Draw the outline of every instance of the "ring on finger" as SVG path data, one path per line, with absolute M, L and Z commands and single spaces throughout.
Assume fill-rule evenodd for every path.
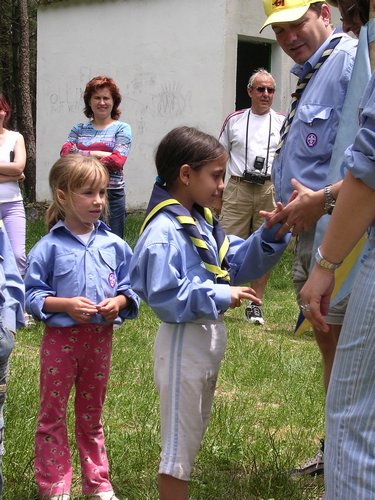
M 311 311 L 311 307 L 309 303 L 307 304 L 302 304 L 300 307 L 301 311 L 304 312 L 309 312 Z

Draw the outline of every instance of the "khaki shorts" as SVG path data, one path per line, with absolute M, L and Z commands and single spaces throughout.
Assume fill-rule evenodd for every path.
M 300 292 L 308 277 L 311 264 L 311 260 L 315 233 L 315 229 L 306 232 L 304 231 L 298 235 L 295 248 L 295 253 L 293 267 L 293 279 L 294 287 L 296 292 L 298 305 L 301 305 Z M 325 319 L 328 324 L 335 325 L 342 325 L 348 302 L 350 296 L 347 296 L 334 306 L 330 308 L 328 314 Z
M 261 226 L 264 220 L 259 214 L 260 210 L 272 211 L 275 208 L 274 187 L 271 181 L 265 181 L 265 185 L 259 185 L 246 182 L 241 179 L 243 178 L 230 177 L 223 194 L 223 204 L 221 213 L 220 222 L 226 234 L 233 234 L 244 239 L 248 238 L 250 234 Z

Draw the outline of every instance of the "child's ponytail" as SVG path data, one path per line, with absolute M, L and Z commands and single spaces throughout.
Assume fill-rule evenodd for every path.
M 66 214 L 62 212 L 56 204 L 55 202 L 52 202 L 47 209 L 45 217 L 45 221 L 48 229 L 48 231 L 60 220 L 64 220 Z

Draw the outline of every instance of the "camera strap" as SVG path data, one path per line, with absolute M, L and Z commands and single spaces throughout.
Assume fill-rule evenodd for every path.
M 270 146 L 271 128 L 271 122 L 272 120 L 271 115 L 271 111 L 269 114 L 269 127 L 268 140 L 267 149 L 266 162 L 266 166 L 265 175 L 267 175 L 268 168 L 269 152 Z
M 247 164 L 248 150 L 248 136 L 249 122 L 251 110 L 250 108 L 248 114 L 247 118 L 246 129 L 245 150 L 245 172 L 248 172 Z M 271 114 L 271 110 L 269 113 L 269 123 L 268 142 L 267 146 L 266 163 L 266 168 L 265 175 L 267 175 L 268 167 L 269 151 L 270 147 L 271 127 L 272 119 Z

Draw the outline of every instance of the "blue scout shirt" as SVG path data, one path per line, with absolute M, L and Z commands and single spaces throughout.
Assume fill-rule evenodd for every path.
M 361 116 L 361 127 L 358 132 L 353 145 L 348 148 L 345 155 L 348 169 L 354 177 L 359 179 L 374 190 L 375 188 L 375 100 L 375 73 L 374 73 L 367 87 L 362 100 L 361 108 L 363 108 Z
M 139 298 L 130 287 L 128 270 L 132 252 L 127 243 L 111 232 L 103 222 L 99 220 L 86 245 L 82 240 L 67 229 L 63 222 L 59 221 L 33 248 L 28 256 L 25 279 L 26 291 L 26 308 L 35 318 L 44 321 L 50 326 L 71 326 L 77 323 L 67 313 L 47 313 L 43 311 L 44 301 L 47 296 L 68 297 L 74 297 L 83 296 L 98 304 L 104 299 L 116 296 L 121 293 L 130 299 L 129 307 L 121 310 L 114 323 L 119 324 L 125 319 L 132 319 L 137 316 L 139 305 Z M 104 319 L 100 314 L 96 314 L 89 323 L 105 323 Z
M 355 58 L 356 50 L 358 41 L 343 33 L 333 33 L 303 66 L 299 65 L 294 65 L 291 72 L 302 79 L 315 65 L 332 38 L 338 36 L 342 38 L 329 57 L 311 79 L 303 93 L 287 137 L 278 157 L 274 161 L 272 169 L 272 176 L 277 200 L 285 204 L 288 200 L 292 192 L 291 179 L 295 178 L 305 186 L 315 191 L 321 189 L 325 186 L 334 142 Z
M 161 212 L 148 225 L 136 245 L 130 267 L 130 277 L 133 289 L 148 303 L 162 321 L 174 323 L 190 322 L 201 318 L 216 319 L 229 307 L 231 302 L 229 285 L 215 283 L 213 274 L 206 269 L 195 247 L 181 224 L 171 215 Z M 290 237 L 289 232 L 283 240 L 274 242 L 274 234 L 279 229 L 279 225 L 267 230 L 262 226 L 246 240 L 233 236 L 229 236 L 230 246 L 227 258 L 230 265 L 231 285 L 247 283 L 251 280 L 260 277 L 276 264 L 286 247 Z M 197 211 L 192 211 L 203 238 L 214 255 L 218 254 L 217 245 L 212 235 L 212 228 Z
M 24 284 L 19 272 L 13 252 L 6 232 L 2 222 L 0 219 L 0 322 L 1 326 L 8 328 L 10 331 L 15 332 L 17 328 L 24 326 L 24 305 L 25 299 Z

